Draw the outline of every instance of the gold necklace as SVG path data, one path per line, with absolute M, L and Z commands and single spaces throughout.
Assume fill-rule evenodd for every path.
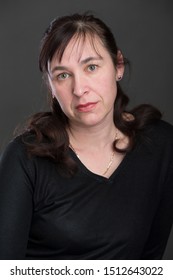
M 112 165 L 115 153 L 115 151 L 113 151 L 113 153 L 111 155 L 110 160 L 106 168 L 106 170 L 102 173 L 103 177 L 109 170 Z M 80 158 L 78 154 L 70 142 L 69 145 L 69 146 L 73 151 L 80 160 Z M 114 142 L 117 138 L 117 131 L 116 134 Z
M 115 152 L 114 150 L 111 156 L 110 160 L 107 167 L 105 171 L 102 175 L 105 175 L 107 173 L 111 166 L 112 165 L 115 153 Z

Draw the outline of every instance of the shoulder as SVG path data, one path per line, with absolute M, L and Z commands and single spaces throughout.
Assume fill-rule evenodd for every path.
M 159 157 L 160 156 L 169 158 L 172 162 L 173 158 L 173 126 L 169 123 L 165 121 L 161 120 L 157 120 L 156 122 L 151 123 L 147 125 L 139 132 L 137 136 L 138 142 L 139 143 L 144 147 L 144 146 L 154 155 Z
M 1 187 L 1 191 L 7 189 L 14 191 L 19 190 L 17 191 L 25 192 L 25 190 L 29 190 L 33 193 L 33 188 L 36 176 L 36 172 L 35 163 L 33 159 L 29 158 L 26 148 L 23 142 L 22 141 L 22 137 L 20 136 L 18 137 L 17 137 L 11 141 L 9 143 L 4 150 L 1 156 L 0 161 L 0 175 Z
M 5 148 L 2 153 L 2 159 L 4 156 L 11 155 L 10 157 L 15 156 L 23 157 L 27 157 L 27 152 L 26 145 L 25 145 L 23 140 L 25 136 L 24 134 L 19 136 L 18 136 L 13 139 L 9 142 Z M 28 136 L 27 136 L 28 139 L 32 138 Z
M 13 157 L 24 155 L 26 154 L 25 148 L 22 142 L 22 138 L 23 137 L 19 136 L 15 138 L 9 142 L 5 148 L 2 153 L 1 159 L 5 158 L 3 157 L 9 157 L 7 156 Z
M 154 123 L 149 125 L 145 127 L 144 131 L 154 139 L 157 139 L 158 142 L 171 142 L 172 144 L 173 138 L 173 126 L 169 123 L 163 120 L 159 120 L 155 122 Z
M 16 137 L 8 143 L 1 155 L 0 162 L 0 168 L 5 170 L 10 169 L 10 168 L 14 170 L 18 168 L 19 169 L 22 171 L 22 170 L 28 173 L 33 173 L 33 159 L 28 155 L 27 148 L 23 141 L 23 135 L 21 135 Z

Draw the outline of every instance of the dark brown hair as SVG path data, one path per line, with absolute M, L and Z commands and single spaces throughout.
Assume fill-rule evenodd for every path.
M 58 18 L 51 22 L 42 39 L 39 60 L 39 66 L 42 73 L 46 77 L 48 73 L 48 62 L 52 60 L 53 56 L 57 54 L 60 61 L 66 48 L 73 36 L 81 37 L 85 39 L 86 35 L 90 35 L 91 40 L 95 36 L 99 37 L 102 43 L 109 53 L 111 57 L 115 67 L 120 63 L 117 58 L 118 48 L 113 35 L 108 26 L 103 21 L 90 14 L 86 13 L 84 14 L 75 14 Z M 68 135 L 66 129 L 68 125 L 68 119 L 62 110 L 56 99 L 51 98 L 51 112 L 46 112 L 38 113 L 32 116 L 29 121 L 27 127 L 27 132 L 31 131 L 35 136 L 31 143 L 24 136 L 23 138 L 30 154 L 44 157 L 48 157 L 54 161 L 62 171 L 66 170 L 66 174 L 74 174 L 76 168 L 75 164 L 68 155 L 69 143 Z M 155 108 L 149 105 L 141 105 L 130 111 L 126 109 L 130 99 L 124 93 L 118 81 L 117 86 L 117 96 L 114 105 L 114 123 L 119 130 L 129 138 L 129 144 L 127 148 L 123 150 L 118 149 L 115 142 L 115 150 L 122 153 L 128 152 L 130 150 L 134 147 L 137 133 L 145 127 L 149 123 L 161 118 L 161 113 Z M 123 63 L 128 65 L 128 60 L 124 58 Z M 128 114 L 134 115 L 132 119 L 127 118 Z

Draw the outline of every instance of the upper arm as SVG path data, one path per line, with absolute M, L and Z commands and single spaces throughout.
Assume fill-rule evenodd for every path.
M 156 213 L 150 232 L 149 236 L 142 255 L 142 259 L 161 259 L 163 256 L 167 243 L 171 231 L 173 220 L 173 165 L 172 165 L 166 181 L 163 187 L 164 187 L 162 195 Z
M 11 143 L 7 148 L 4 153 L 1 159 L 0 166 L 0 259 L 24 259 L 25 257 L 32 214 L 32 184 L 31 173 L 29 169 L 24 151 L 19 144 L 15 143 Z

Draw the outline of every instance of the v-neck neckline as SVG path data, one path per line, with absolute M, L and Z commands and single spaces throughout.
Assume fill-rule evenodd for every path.
M 106 177 L 93 172 L 86 167 L 79 158 L 73 150 L 73 149 L 69 147 L 70 153 L 72 157 L 76 162 L 81 170 L 90 177 L 91 177 L 96 180 L 103 181 L 109 183 L 111 183 L 116 176 L 124 169 L 127 164 L 132 151 L 131 151 L 127 153 L 126 154 L 115 170 L 113 172 L 108 178 Z

